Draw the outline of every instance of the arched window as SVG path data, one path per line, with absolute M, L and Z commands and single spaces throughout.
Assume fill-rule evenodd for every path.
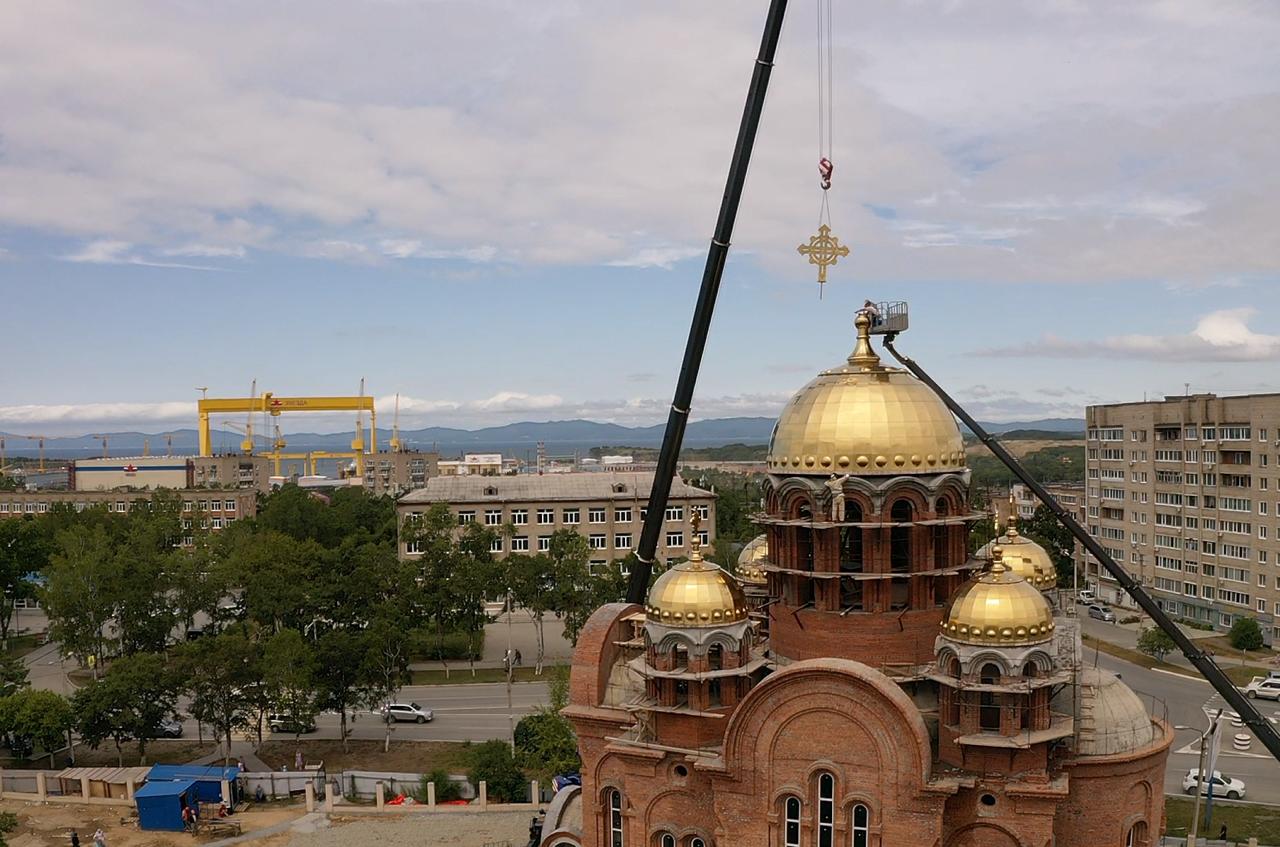
M 958 726 L 960 722 L 960 692 L 949 686 L 942 686 L 941 690 L 944 719 L 947 726 Z M 959 680 L 961 673 L 961 666 L 958 658 L 952 655 L 947 662 L 946 671 L 949 676 Z
M 851 847 L 869 847 L 869 808 L 863 804 L 855 804 L 851 811 Z
M 708 662 L 708 670 L 715 671 L 723 669 L 723 654 L 724 650 L 723 645 L 717 642 L 710 645 L 707 652 Z
M 911 540 L 913 527 L 904 525 L 890 527 L 890 572 L 903 576 L 895 576 L 891 581 L 890 610 L 899 610 L 907 608 L 909 604 L 909 582 L 905 575 L 911 571 L 912 559 Z M 907 500 L 903 499 L 895 502 L 890 511 L 890 519 L 894 524 L 908 523 L 914 521 L 914 513 L 911 503 Z
M 698 837 L 693 837 L 689 843 L 689 847 L 705 847 L 705 842 L 702 838 Z
M 863 583 L 852 575 L 864 573 L 864 528 L 855 526 L 847 526 L 840 529 L 840 568 L 842 575 L 840 582 L 841 597 L 840 601 L 842 609 L 863 610 Z M 855 502 L 846 504 L 846 520 L 853 522 L 862 522 L 864 518 L 861 505 Z
M 788 796 L 784 802 L 784 823 L 782 847 L 800 847 L 801 819 L 801 812 L 802 808 L 800 798 L 793 796 Z
M 1129 830 L 1126 838 L 1125 847 L 1147 847 L 1147 824 L 1143 821 L 1138 821 Z
M 834 816 L 835 794 L 835 780 L 832 774 L 825 772 L 819 774 L 817 782 L 818 787 L 817 808 L 817 847 L 834 847 Z
M 1001 725 L 1000 704 L 997 696 L 994 692 L 984 691 L 980 693 L 980 706 L 979 725 L 982 730 L 992 730 L 999 731 Z M 984 685 L 994 685 L 999 683 L 1001 675 L 1001 669 L 993 663 L 987 663 L 982 666 L 979 673 L 979 682 Z
M 1026 663 L 1023 668 L 1023 676 L 1027 678 L 1034 678 L 1039 676 L 1039 670 L 1036 662 L 1033 660 Z
M 674 835 L 670 833 L 661 833 L 658 843 L 659 847 L 676 847 L 676 840 Z
M 620 792 L 615 789 L 610 789 L 607 794 L 609 818 L 610 847 L 624 847 L 623 835 L 622 798 Z

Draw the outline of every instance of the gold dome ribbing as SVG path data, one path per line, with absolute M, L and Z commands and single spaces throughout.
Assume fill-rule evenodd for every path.
M 713 627 L 746 620 L 748 615 L 745 597 L 737 582 L 717 566 L 704 561 L 697 538 L 697 521 L 696 516 L 693 549 L 688 560 L 674 566 L 659 576 L 649 593 L 646 604 L 646 613 L 648 621 L 679 627 Z
M 854 322 L 858 332 L 857 346 L 844 365 L 825 371 L 794 395 L 780 415 L 771 439 L 767 465 L 777 473 L 827 475 L 832 473 L 861 475 L 920 474 L 956 471 L 966 466 L 963 440 L 954 418 L 939 397 L 907 371 L 884 367 L 869 343 L 870 319 L 861 313 Z
M 1038 589 L 996 560 L 991 570 L 966 583 L 953 597 L 944 615 L 941 627 L 943 635 L 952 640 L 971 644 L 1016 646 L 1036 644 L 1048 640 L 1052 635 L 1055 627 L 1050 606 Z

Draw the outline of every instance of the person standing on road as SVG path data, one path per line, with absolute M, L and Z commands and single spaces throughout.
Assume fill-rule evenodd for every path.
M 80 847 L 80 841 L 77 830 L 73 829 L 70 835 L 70 843 L 71 847 Z
M 96 847 L 107 847 L 105 834 L 101 828 L 98 828 L 93 835 L 93 842 Z
M 1219 834 L 1219 840 L 1225 842 L 1227 841 L 1228 834 L 1227 825 L 1225 821 L 1221 826 Z

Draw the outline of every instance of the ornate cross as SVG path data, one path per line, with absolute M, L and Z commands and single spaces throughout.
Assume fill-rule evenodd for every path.
M 837 238 L 831 235 L 830 227 L 824 224 L 819 227 L 818 234 L 810 238 L 808 244 L 801 245 L 797 248 L 799 253 L 808 256 L 809 263 L 818 266 L 818 282 L 823 285 L 826 281 L 827 267 L 836 264 L 839 257 L 848 256 L 850 251 L 847 246 L 840 245 Z

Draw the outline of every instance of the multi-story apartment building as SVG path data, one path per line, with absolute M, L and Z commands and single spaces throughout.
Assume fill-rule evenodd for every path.
M 223 454 L 214 456 L 197 456 L 182 460 L 190 463 L 190 485 L 199 486 L 245 488 L 267 493 L 283 480 L 275 475 L 275 462 L 270 455 Z M 407 450 L 381 452 L 365 456 L 364 485 L 369 493 L 395 495 L 420 488 L 432 477 L 440 472 L 439 454 L 434 452 Z M 282 473 L 305 471 L 307 463 L 305 459 L 282 460 Z
M 148 501 L 156 492 L 118 489 L 89 491 L 53 490 L 30 492 L 0 492 L 0 519 L 42 514 L 59 504 L 65 504 L 78 511 L 103 505 L 108 512 L 125 513 Z M 218 532 L 238 520 L 256 515 L 257 494 L 241 489 L 167 489 L 162 493 L 176 495 L 183 501 L 184 529 L 193 529 L 198 519 L 202 528 Z
M 493 552 L 501 558 L 511 553 L 535 553 L 547 550 L 554 531 L 570 528 L 587 538 L 594 567 L 625 556 L 638 544 L 654 475 L 650 473 L 600 472 L 589 473 L 501 476 L 441 476 L 430 479 L 424 488 L 402 496 L 397 505 L 401 526 L 437 503 L 447 503 L 460 525 L 475 522 L 498 529 L 510 525 L 514 534 L 495 540 Z M 677 476 L 673 483 L 666 514 L 666 528 L 659 540 L 659 555 L 665 558 L 687 556 L 691 539 L 690 519 L 695 509 L 702 517 L 701 541 L 705 548 L 714 544 L 715 494 L 690 485 Z M 409 539 L 401 537 L 400 553 L 411 558 L 419 552 Z
M 1238 616 L 1256 617 L 1269 644 L 1280 616 L 1280 569 L 1277 562 L 1280 533 L 1280 394 L 1229 396 L 1198 394 L 1147 402 L 1096 406 L 1087 408 L 1087 529 L 1171 615 L 1226 631 Z M 1091 557 L 1086 559 L 1086 575 L 1104 600 L 1130 607 L 1133 603 Z

